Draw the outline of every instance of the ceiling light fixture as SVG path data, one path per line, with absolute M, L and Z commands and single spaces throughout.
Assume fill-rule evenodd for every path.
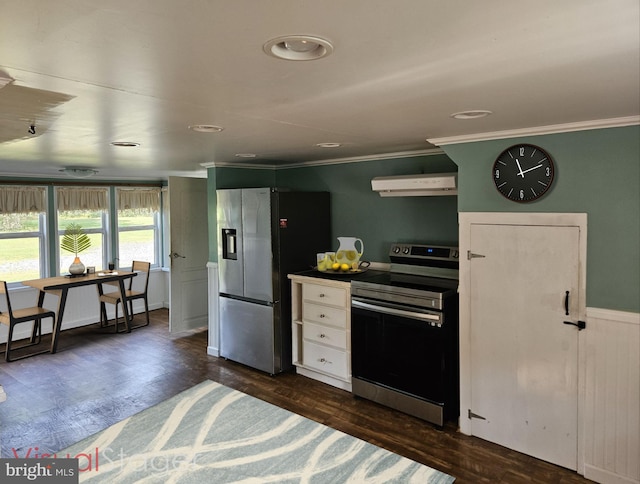
M 316 60 L 330 55 L 333 51 L 333 46 L 328 40 L 318 37 L 303 35 L 289 35 L 271 39 L 263 45 L 263 50 L 268 55 L 282 59 L 295 61 Z
M 140 146 L 140 143 L 135 142 L 121 141 L 113 141 L 115 142 L 111 142 L 111 145 L 119 147 L 135 147 Z
M 341 146 L 341 143 L 331 142 L 325 142 L 323 143 L 319 143 L 315 145 L 316 147 L 325 148 L 336 148 Z
M 87 168 L 76 168 L 69 167 L 59 170 L 59 171 L 69 176 L 76 178 L 87 178 L 96 175 L 98 172 L 98 170 Z
M 219 126 L 206 124 L 198 124 L 196 125 L 190 125 L 188 128 L 193 131 L 197 132 L 206 133 L 212 133 L 221 132 L 224 128 Z
M 240 158 L 255 158 L 256 156 L 256 154 L 250 153 L 238 153 L 233 156 Z
M 477 119 L 485 117 L 493 114 L 492 111 L 486 110 L 467 110 L 469 111 L 464 111 L 451 114 L 450 117 L 461 120 L 466 120 Z

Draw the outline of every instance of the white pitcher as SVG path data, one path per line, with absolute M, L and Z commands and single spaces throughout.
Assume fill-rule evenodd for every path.
M 343 264 L 344 263 L 348 264 L 351 269 L 357 269 L 359 266 L 359 262 L 364 250 L 364 245 L 361 239 L 353 237 L 338 237 L 339 246 L 336 252 L 336 262 Z M 360 250 L 358 251 L 356 247 L 356 242 L 360 242 Z

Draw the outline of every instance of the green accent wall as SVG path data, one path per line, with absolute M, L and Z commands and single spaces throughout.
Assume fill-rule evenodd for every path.
M 208 259 L 211 262 L 217 262 L 218 259 L 217 248 L 218 241 L 217 236 L 217 223 L 216 210 L 217 210 L 216 195 L 217 183 L 216 168 L 207 168 L 207 193 L 208 205 L 207 209 L 209 254 Z
M 586 213 L 588 218 L 587 239 L 587 306 L 634 312 L 640 311 L 640 126 L 632 126 L 548 135 L 505 139 L 445 146 L 444 150 L 459 167 L 459 193 L 458 204 L 460 212 L 533 212 Z M 555 178 L 552 188 L 539 200 L 525 204 L 510 202 L 496 191 L 492 177 L 492 167 L 496 157 L 507 147 L 521 142 L 534 144 L 546 150 L 555 161 Z
M 272 187 L 276 187 L 276 170 L 272 169 L 254 169 L 232 168 L 224 167 L 215 169 L 216 183 L 216 189 L 237 188 L 251 188 Z
M 640 126 L 632 126 L 450 145 L 443 148 L 446 154 L 403 158 L 274 169 L 210 168 L 210 227 L 216 226 L 215 188 L 275 186 L 297 190 L 317 190 L 331 192 L 332 234 L 336 249 L 338 236 L 353 236 L 363 239 L 365 246 L 364 260 L 388 262 L 387 251 L 391 242 L 428 242 L 446 244 L 458 244 L 458 212 L 571 212 L 588 213 L 587 261 L 587 307 L 640 312 Z M 493 183 L 491 171 L 494 160 L 506 148 L 521 141 L 543 147 L 554 159 L 556 166 L 554 185 L 540 200 L 527 204 L 511 203 L 498 193 Z M 374 177 L 423 173 L 459 172 L 459 196 L 382 198 L 371 190 L 370 180 Z M 216 234 L 212 234 L 211 260 L 217 260 Z
M 371 189 L 371 179 L 375 177 L 429 173 L 457 172 L 457 166 L 444 154 L 410 158 L 381 160 L 314 166 L 278 170 L 277 175 L 278 186 L 307 191 L 329 191 L 331 195 L 332 237 L 335 245 L 326 250 L 336 250 L 338 246 L 337 236 L 353 236 L 363 240 L 365 249 L 362 259 L 388 263 L 388 250 L 392 242 L 426 242 L 445 245 L 449 244 L 458 245 L 457 200 L 456 196 L 414 197 L 382 197 Z
M 456 172 L 458 167 L 445 155 L 441 153 L 433 155 L 405 158 L 310 166 L 272 170 L 229 169 L 225 167 L 215 168 L 215 175 L 219 188 L 274 186 L 291 190 L 310 191 L 329 191 L 331 195 L 331 234 L 334 244 L 325 250 L 335 250 L 338 246 L 337 236 L 351 236 L 361 238 L 364 244 L 363 260 L 388 262 L 388 250 L 392 242 L 417 242 L 426 241 L 436 244 L 458 244 L 457 200 L 455 196 L 421 197 L 381 197 L 370 188 L 372 177 L 426 173 Z M 215 210 L 210 213 L 210 223 L 216 225 Z

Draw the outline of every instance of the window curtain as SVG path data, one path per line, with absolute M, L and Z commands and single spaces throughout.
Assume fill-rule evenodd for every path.
M 46 199 L 44 187 L 28 186 L 0 186 L 0 213 L 40 213 L 46 211 Z
M 118 191 L 118 210 L 145 208 L 150 209 L 159 213 L 160 207 L 160 188 L 120 188 Z
M 108 210 L 108 189 L 103 187 L 96 188 L 86 187 L 63 187 L 57 189 L 57 204 L 58 210 Z

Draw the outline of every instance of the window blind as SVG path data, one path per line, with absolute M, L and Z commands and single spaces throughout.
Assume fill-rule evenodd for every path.
M 38 213 L 46 211 L 45 187 L 29 186 L 0 186 L 0 213 Z
M 128 209 L 146 208 L 155 211 L 160 211 L 160 188 L 118 188 L 118 210 Z
M 58 210 L 108 210 L 108 189 L 101 187 L 96 188 L 90 187 L 60 187 L 56 189 L 57 195 L 57 204 Z

